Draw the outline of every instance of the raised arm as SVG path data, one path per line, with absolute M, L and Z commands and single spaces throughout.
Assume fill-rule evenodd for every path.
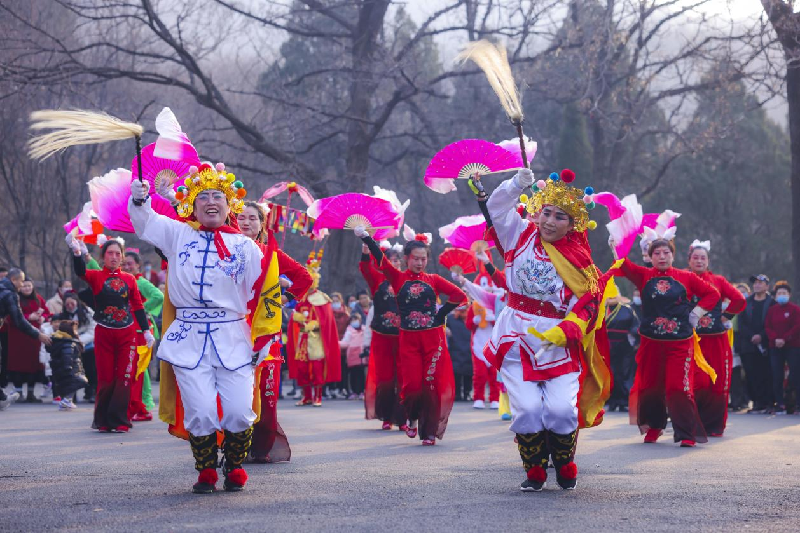
M 152 209 L 150 196 L 144 196 L 147 185 L 141 185 L 137 179 L 131 182 L 131 197 L 128 204 L 128 213 L 137 236 L 143 240 L 159 248 L 168 254 L 176 248 L 177 237 L 184 228 L 184 224 L 165 216 L 158 214 Z M 138 206 L 139 198 L 145 198 Z
M 363 249 L 359 265 L 359 270 L 361 273 L 368 286 L 370 293 L 374 296 L 383 280 L 383 276 L 375 267 L 372 261 L 372 257 L 369 252 L 368 247 L 365 252 Z
M 497 236 L 500 246 L 505 250 L 510 250 L 515 247 L 520 235 L 531 222 L 522 219 L 517 212 L 516 208 L 523 190 L 532 183 L 533 176 L 530 171 L 523 169 L 513 178 L 505 181 L 498 186 L 489 198 L 486 204 L 490 217 L 493 222 L 493 229 Z

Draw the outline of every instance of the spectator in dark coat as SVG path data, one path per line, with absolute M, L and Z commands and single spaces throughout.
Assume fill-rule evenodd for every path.
M 774 399 L 771 381 L 771 364 L 768 352 L 768 339 L 764 326 L 769 308 L 774 304 L 774 300 L 768 293 L 769 279 L 766 275 L 762 274 L 751 278 L 753 293 L 747 300 L 746 310 L 738 315 L 738 334 L 740 338 L 739 348 L 743 363 L 748 394 L 753 402 L 753 406 L 750 412 L 763 413 L 773 405 Z
M 457 309 L 447 317 L 447 340 L 453 366 L 455 381 L 455 401 L 467 401 L 471 392 L 472 374 L 471 334 L 464 321 L 467 312 Z

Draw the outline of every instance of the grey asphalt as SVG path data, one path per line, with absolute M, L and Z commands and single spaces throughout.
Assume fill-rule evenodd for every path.
M 524 477 L 512 435 L 494 411 L 476 411 L 467 403 L 456 404 L 445 438 L 430 449 L 396 431 L 381 431 L 377 422 L 364 420 L 360 401 L 327 401 L 322 408 L 298 408 L 288 401 L 281 401 L 278 415 L 289 437 L 294 457 L 289 463 L 248 466 L 250 480 L 244 493 L 197 496 L 188 492 L 195 476 L 188 444 L 169 435 L 160 421 L 140 423 L 128 434 L 100 434 L 90 430 L 91 407 L 83 403 L 76 412 L 59 412 L 55 405 L 15 405 L 0 414 L 0 531 L 250 531 L 526 531 L 783 531 L 800 531 L 800 417 L 733 414 L 725 437 L 693 449 L 681 449 L 667 436 L 655 445 L 645 445 L 625 414 L 611 413 L 600 427 L 581 432 L 578 449 L 579 482 L 577 491 L 561 491 L 553 481 L 543 493 L 520 493 L 517 486 Z

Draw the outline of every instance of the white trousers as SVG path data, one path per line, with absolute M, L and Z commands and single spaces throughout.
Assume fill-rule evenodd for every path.
M 500 371 L 503 382 L 508 392 L 512 421 L 509 430 L 518 433 L 536 433 L 546 429 L 558 434 L 568 434 L 577 429 L 578 421 L 577 398 L 579 387 L 579 372 L 570 373 L 545 381 L 536 382 L 523 380 L 522 365 L 518 359 L 505 357 Z
M 254 423 L 256 415 L 252 408 L 254 389 L 254 368 L 250 365 L 234 370 L 228 370 L 222 367 L 218 359 L 206 353 L 196 368 L 189 369 L 173 366 L 181 396 L 184 412 L 184 426 L 189 433 L 196 436 L 205 436 L 224 429 L 235 433 L 244 431 Z M 219 419 L 217 407 L 217 394 L 221 401 L 223 417 Z

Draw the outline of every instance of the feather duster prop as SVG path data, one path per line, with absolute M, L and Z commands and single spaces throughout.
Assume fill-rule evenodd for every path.
M 457 57 L 456 61 L 463 64 L 468 60 L 474 62 L 484 73 L 491 87 L 497 95 L 504 110 L 509 119 L 516 128 L 519 140 L 521 154 L 524 166 L 528 168 L 528 160 L 526 152 L 526 139 L 524 135 L 522 126 L 524 119 L 520 92 L 514 80 L 505 48 L 485 40 L 469 43 Z
M 54 130 L 47 133 L 43 133 L 32 138 L 29 145 L 29 154 L 33 159 L 42 160 L 51 156 L 72 146 L 104 143 L 111 141 L 127 139 L 133 137 L 139 139 L 143 132 L 143 128 L 138 124 L 125 122 L 106 114 L 79 110 L 71 111 L 49 110 L 44 110 L 31 113 L 31 130 Z

